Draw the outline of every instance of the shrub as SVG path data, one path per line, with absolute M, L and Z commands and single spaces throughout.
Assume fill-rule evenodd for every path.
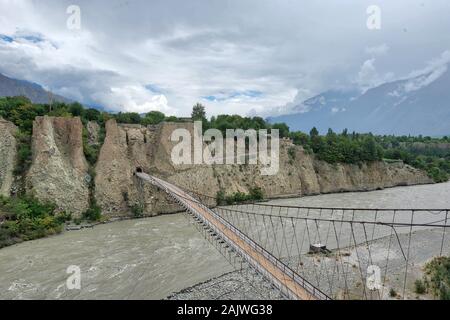
M 415 286 L 415 292 L 418 294 L 424 294 L 426 291 L 426 287 L 423 281 L 419 279 L 417 280 L 416 280 L 414 284 Z
M 390 297 L 396 297 L 398 295 L 395 289 L 393 288 L 391 288 L 389 292 Z
M 264 198 L 263 193 L 261 188 L 257 187 L 253 188 L 251 188 L 250 191 L 249 199 L 252 200 L 262 200 Z
M 290 159 L 291 161 L 292 159 L 292 161 L 296 159 L 296 152 L 295 147 L 290 147 L 288 150 L 288 155 Z
M 436 257 L 425 265 L 424 271 L 425 269 L 424 282 L 426 287 L 434 296 L 438 297 L 442 300 L 450 300 L 450 257 Z
M 72 220 L 72 215 L 71 213 L 67 213 L 64 211 L 62 212 L 61 212 L 56 215 L 55 216 L 56 221 L 60 224 L 64 224 L 64 223 Z
M 136 205 L 133 205 L 131 209 L 132 209 L 133 216 L 136 218 L 142 217 L 143 215 L 143 211 L 144 211 L 142 206 L 138 204 L 134 204 Z
M 94 166 L 96 164 L 100 150 L 101 146 L 100 144 L 96 145 L 90 145 L 88 142 L 88 131 L 84 126 L 83 128 L 83 132 L 82 136 L 83 144 L 83 148 L 84 154 L 90 166 Z
M 82 214 L 82 217 L 87 220 L 92 222 L 99 221 L 101 218 L 101 208 L 97 205 L 95 201 L 92 201 L 91 206 L 91 207 Z
M 226 203 L 226 196 L 224 191 L 223 190 L 219 190 L 221 191 L 218 191 L 216 195 L 216 199 L 217 205 L 225 205 Z
M 10 198 L 0 197 L 0 211 L 5 220 L 0 226 L 0 248 L 6 246 L 23 241 L 36 239 L 61 232 L 63 223 L 70 217 L 66 213 L 62 213 L 55 215 L 54 212 L 56 207 L 51 203 L 41 202 L 31 196 L 22 196 L 20 197 Z
M 16 166 L 14 172 L 15 175 L 20 176 L 26 173 L 31 164 L 32 157 L 31 142 L 31 136 L 24 132 L 19 131 L 16 136 L 18 144 L 17 151 L 17 161 Z
M 232 197 L 233 202 L 236 203 L 247 201 L 249 199 L 248 195 L 242 192 L 236 192 Z
M 216 200 L 218 205 L 230 205 L 243 202 L 255 200 L 261 200 L 264 198 L 262 190 L 258 187 L 250 188 L 250 189 L 248 194 L 241 192 L 235 192 L 235 193 L 228 196 L 226 196 L 224 191 L 222 190 L 218 191 L 216 196 Z

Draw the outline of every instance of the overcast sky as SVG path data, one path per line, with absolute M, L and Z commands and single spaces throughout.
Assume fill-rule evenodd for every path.
M 450 56 L 450 0 L 363 0 L 305 1 L 223 0 L 123 1 L 0 0 L 0 72 L 12 77 L 36 82 L 57 93 L 84 103 L 103 105 L 107 110 L 145 112 L 156 110 L 179 116 L 189 114 L 194 103 L 200 102 L 206 105 L 208 114 L 233 113 L 265 116 L 289 111 L 293 106 L 314 95 L 329 89 L 355 87 L 363 89 L 388 81 L 406 77 L 449 63 Z M 381 30 L 367 29 L 367 7 L 375 4 L 381 8 Z M 67 6 L 78 5 L 81 10 L 81 30 L 72 30 L 67 27 Z

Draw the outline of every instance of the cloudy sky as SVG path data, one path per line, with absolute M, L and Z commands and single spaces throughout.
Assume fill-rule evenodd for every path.
M 142 0 L 89 1 L 71 0 L 0 0 L 0 72 L 12 77 L 35 82 L 54 92 L 84 103 L 104 106 L 107 110 L 145 112 L 156 110 L 179 116 L 188 115 L 194 103 L 200 102 L 206 105 L 208 114 L 233 113 L 264 116 L 288 112 L 296 105 L 306 99 L 325 90 L 356 87 L 363 90 L 383 82 L 403 78 L 436 68 L 441 68 L 450 61 L 450 0 L 324 0 L 320 1 L 284 0 L 279 1 L 251 0 Z M 367 26 L 367 7 L 376 4 L 381 10 L 381 30 L 370 30 Z M 75 17 L 66 10 L 71 5 L 77 5 L 81 11 L 80 29 L 67 28 L 68 19 Z

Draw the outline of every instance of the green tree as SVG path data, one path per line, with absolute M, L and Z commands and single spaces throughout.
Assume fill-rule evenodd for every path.
M 80 103 L 76 102 L 69 105 L 69 110 L 68 110 L 72 115 L 77 117 L 77 116 L 81 117 L 82 116 L 84 112 L 84 108 L 83 107 Z
M 139 114 L 134 112 L 120 112 L 115 116 L 117 121 L 117 122 L 127 124 L 140 124 L 141 120 L 141 118 Z
M 96 121 L 100 120 L 101 113 L 97 109 L 91 108 L 90 108 L 86 110 L 84 115 L 85 117 L 88 121 Z
M 194 105 L 193 108 L 191 116 L 194 121 L 203 120 L 204 120 L 206 119 L 206 115 L 205 108 L 202 104 L 198 103 Z
M 313 138 L 319 136 L 319 133 L 316 127 L 313 127 L 310 131 L 310 137 Z
M 166 117 L 164 113 L 157 111 L 152 111 L 148 113 L 147 113 L 143 119 L 142 118 L 141 124 L 146 125 L 154 125 L 160 123 L 165 120 Z
M 290 135 L 291 139 L 292 139 L 294 144 L 299 145 L 305 146 L 309 144 L 309 136 L 306 134 L 302 132 L 298 131 L 294 132 L 291 132 Z
M 274 129 L 278 129 L 279 131 L 279 135 L 281 138 L 290 136 L 289 135 L 289 127 L 284 123 L 276 123 L 272 125 L 273 130 Z

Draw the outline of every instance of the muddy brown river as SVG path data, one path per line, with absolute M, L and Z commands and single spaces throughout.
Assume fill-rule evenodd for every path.
M 137 220 L 122 221 L 98 226 L 92 229 L 66 232 L 60 235 L 28 242 L 0 249 L 0 299 L 163 299 L 172 293 L 222 275 L 233 270 L 226 260 L 205 240 L 189 220 L 182 213 Z M 270 202 L 275 204 L 334 207 L 385 208 L 450 208 L 450 183 L 442 184 L 395 188 L 372 192 L 332 194 L 290 199 L 279 199 Z M 69 290 L 66 285 L 66 280 L 70 275 L 66 273 L 68 266 L 79 266 L 81 273 L 81 290 Z

